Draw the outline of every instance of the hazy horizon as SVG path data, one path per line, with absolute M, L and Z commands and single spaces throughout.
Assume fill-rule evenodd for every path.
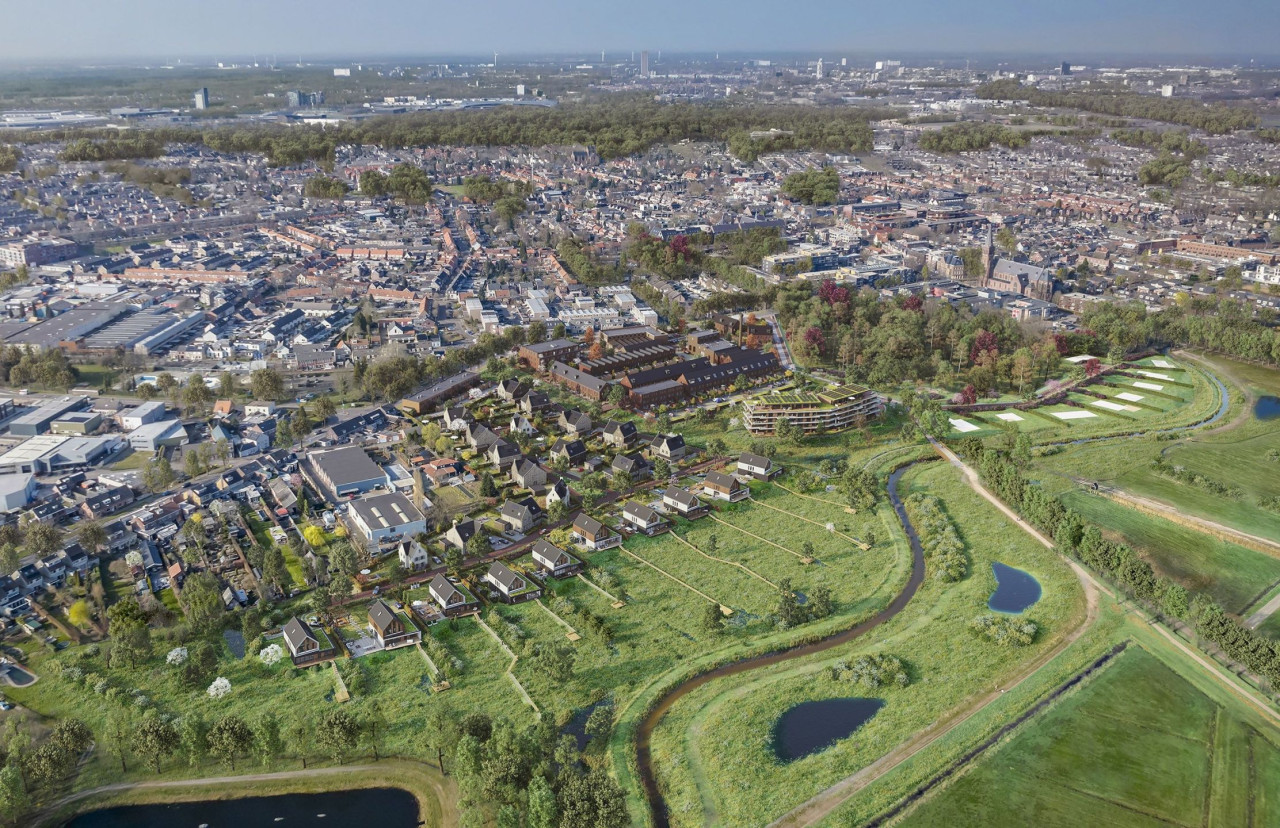
M 1280 57 L 1280 18 L 1268 2 L 1231 0 L 1212 3 L 1172 0 L 1157 6 L 1137 0 L 1085 0 L 1072 4 L 1033 4 L 991 0 L 973 9 L 957 3 L 925 2 L 890 6 L 859 0 L 836 4 L 796 0 L 784 4 L 759 0 L 656 1 L 630 6 L 558 0 L 534 4 L 503 0 L 471 5 L 379 0 L 360 5 L 324 0 L 227 0 L 216 5 L 133 0 L 110 4 L 73 0 L 57 4 L 4 2 L 4 17 L 13 36 L 0 59 L 5 65 L 86 65 L 189 61 L 303 60 L 481 58 L 494 52 L 527 58 L 555 55 L 605 56 L 611 64 L 643 49 L 671 54 L 830 54 L 840 56 L 902 55 L 1044 56 L 1211 59 L 1242 64 Z

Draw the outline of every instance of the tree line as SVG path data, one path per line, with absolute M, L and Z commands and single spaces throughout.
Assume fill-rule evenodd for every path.
M 1059 550 L 1101 573 L 1127 593 L 1157 613 L 1187 623 L 1197 634 L 1221 647 L 1226 655 L 1262 677 L 1273 687 L 1280 687 L 1280 650 L 1274 642 L 1231 617 L 1207 595 L 1199 594 L 1191 597 L 1185 587 L 1159 574 L 1128 545 L 1106 540 L 1098 527 L 1027 479 L 1023 467 L 998 450 L 984 448 L 977 438 L 966 438 L 958 442 L 959 453 L 975 462 L 982 479 L 1004 501 L 1053 539 Z
M 931 152 L 947 154 L 986 150 L 995 145 L 1016 149 L 1026 146 L 1032 137 L 1057 133 L 1047 130 L 1021 131 L 997 124 L 964 122 L 920 134 L 917 144 L 921 149 Z
M 838 152 L 867 151 L 873 146 L 870 122 L 897 115 L 898 111 L 884 108 L 830 107 L 728 103 L 660 103 L 643 96 L 610 96 L 600 100 L 549 107 L 501 107 L 478 111 L 437 111 L 378 117 L 355 123 L 320 126 L 301 125 L 217 127 L 203 130 L 187 127 L 162 127 L 122 139 L 115 129 L 66 129 L 3 133 L 5 141 L 24 143 L 73 141 L 75 148 L 64 160 L 101 160 L 158 156 L 166 143 L 202 144 L 220 152 L 265 154 L 273 166 L 289 166 L 312 160 L 332 167 L 337 146 L 350 144 L 400 148 L 424 146 L 509 146 L 590 145 L 605 160 L 637 154 L 659 144 L 686 140 L 723 142 L 742 160 L 753 161 L 762 153 L 786 150 Z M 766 137 L 752 139 L 751 133 L 772 130 Z
M 1158 121 L 1201 129 L 1211 134 L 1224 134 L 1257 126 L 1259 117 L 1248 109 L 1217 104 L 1206 104 L 1195 100 L 1166 98 L 1136 93 L 1120 87 L 1108 87 L 1083 91 L 1051 91 L 1023 85 L 1015 79 L 1002 79 L 979 86 L 975 91 L 976 97 L 991 100 L 1025 100 L 1035 107 L 1070 108 L 1100 114 Z

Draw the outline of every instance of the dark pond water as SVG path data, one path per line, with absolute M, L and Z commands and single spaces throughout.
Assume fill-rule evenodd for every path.
M 31 684 L 35 679 L 34 675 L 22 668 L 11 663 L 4 666 L 5 675 L 14 686 L 25 686 Z
M 988 603 L 989 608 L 998 612 L 1013 614 L 1021 613 L 1041 598 L 1041 586 L 1033 576 L 1026 572 L 995 561 L 992 566 L 998 585 Z
M 1256 401 L 1254 410 L 1255 416 L 1259 419 L 1266 420 L 1280 418 L 1280 397 L 1272 396 L 1262 396 Z
M 300 794 L 227 800 L 109 808 L 80 815 L 67 824 L 67 828 L 197 828 L 205 824 L 210 828 L 287 828 L 300 825 L 333 828 L 371 824 L 376 813 L 377 828 L 413 828 L 419 824 L 418 806 L 414 796 L 403 789 L 383 788 L 312 794 Z
M 785 762 L 790 762 L 821 751 L 850 735 L 873 717 L 885 705 L 882 699 L 853 697 L 831 699 L 799 703 L 785 711 L 775 724 L 772 742 L 775 754 Z

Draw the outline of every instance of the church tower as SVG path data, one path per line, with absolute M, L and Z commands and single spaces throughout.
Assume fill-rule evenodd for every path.
M 995 268 L 995 255 L 993 235 L 991 226 L 988 222 L 986 237 L 986 241 L 982 251 L 982 273 L 980 277 L 979 286 L 984 287 L 989 284 Z

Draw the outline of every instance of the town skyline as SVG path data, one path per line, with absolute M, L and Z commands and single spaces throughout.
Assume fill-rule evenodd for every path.
M 704 2 L 692 4 L 661 0 L 629 16 L 598 4 L 559 0 L 533 8 L 504 0 L 494 4 L 486 26 L 475 27 L 467 9 L 384 0 L 356 15 L 330 0 L 308 4 L 304 10 L 289 3 L 255 3 L 233 0 L 211 14 L 174 14 L 171 5 L 141 0 L 106 7 L 79 0 L 54 8 L 36 5 L 6 9 L 6 17 L 17 30 L 58 32 L 58 54 L 71 62 L 144 57 L 193 59 L 278 54 L 283 59 L 327 57 L 479 56 L 497 51 L 525 56 L 571 53 L 628 52 L 645 48 L 673 53 L 827 51 L 859 52 L 920 51 L 924 43 L 933 51 L 975 55 L 1053 53 L 1130 56 L 1240 56 L 1242 62 L 1280 55 L 1280 25 L 1258 18 L 1256 5 L 1238 0 L 1208 5 L 1181 0 L 1163 5 L 1156 16 L 1146 3 L 1097 1 L 1033 8 L 1003 0 L 975 9 L 935 3 L 889 8 L 863 2 L 841 4 L 801 3 L 797 14 L 775 15 L 771 5 L 757 0 L 742 3 Z M 19 38 L 10 43 L 0 62 L 48 62 L 54 51 L 41 38 Z

